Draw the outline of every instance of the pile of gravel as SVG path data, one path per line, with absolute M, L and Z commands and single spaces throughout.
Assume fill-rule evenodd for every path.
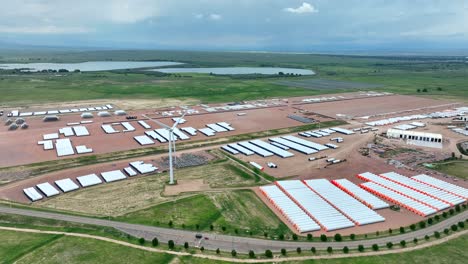
M 208 157 L 202 155 L 188 154 L 183 154 L 178 157 L 177 158 L 175 164 L 174 162 L 174 167 L 176 168 L 180 168 L 196 166 L 204 165 L 208 163 L 209 159 Z M 162 160 L 162 164 L 160 164 L 164 167 L 169 167 L 169 158 L 165 156 Z

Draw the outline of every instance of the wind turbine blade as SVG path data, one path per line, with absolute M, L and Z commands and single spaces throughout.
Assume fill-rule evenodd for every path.
M 168 129 L 169 131 L 171 128 L 171 127 L 157 120 L 150 118 L 145 115 L 143 115 L 143 116 L 156 123 L 157 124 L 158 124 L 164 128 Z
M 185 116 L 187 112 L 184 112 L 182 116 L 178 118 L 176 122 L 174 124 L 171 129 L 174 129 L 176 126 L 177 128 L 177 126 L 182 120 Z

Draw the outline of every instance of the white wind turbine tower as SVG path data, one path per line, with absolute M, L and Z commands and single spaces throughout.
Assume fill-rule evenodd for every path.
M 172 148 L 174 148 L 174 153 L 175 151 L 175 146 L 174 135 L 173 131 L 177 128 L 177 126 L 183 119 L 186 114 L 186 111 L 173 125 L 172 127 L 165 125 L 167 124 L 162 123 L 157 120 L 147 117 L 149 116 L 143 115 L 143 116 L 154 122 L 158 124 L 167 130 L 168 130 L 169 134 L 169 173 L 170 177 L 169 184 L 172 185 L 174 184 L 173 165 Z

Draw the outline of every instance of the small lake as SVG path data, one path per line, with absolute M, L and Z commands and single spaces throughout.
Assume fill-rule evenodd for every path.
M 65 69 L 69 71 L 73 71 L 77 69 L 84 72 L 93 71 L 104 71 L 126 69 L 148 68 L 151 67 L 176 66 L 184 63 L 165 61 L 88 61 L 90 62 L 74 63 L 7 63 L 0 63 L 0 69 L 27 69 L 30 71 L 40 71 L 49 69 L 54 70 Z
M 277 74 L 280 72 L 292 74 L 309 75 L 313 75 L 316 73 L 311 70 L 290 68 L 268 67 L 221 67 L 217 68 L 173 68 L 153 69 L 150 71 L 156 71 L 166 73 L 205 73 L 209 74 L 210 73 L 222 75 L 250 74 L 261 74 L 270 75 Z

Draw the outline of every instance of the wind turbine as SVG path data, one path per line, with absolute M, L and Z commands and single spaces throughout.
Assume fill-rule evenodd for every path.
M 172 127 L 165 125 L 167 124 L 162 123 L 157 120 L 147 117 L 149 116 L 143 115 L 143 116 L 154 122 L 158 124 L 167 130 L 168 130 L 169 134 L 169 173 L 170 177 L 169 184 L 172 185 L 174 184 L 173 165 L 172 148 L 174 148 L 174 153 L 175 151 L 175 146 L 174 135 L 173 131 L 177 128 L 177 126 L 182 120 L 186 114 L 186 111 L 173 125 Z

